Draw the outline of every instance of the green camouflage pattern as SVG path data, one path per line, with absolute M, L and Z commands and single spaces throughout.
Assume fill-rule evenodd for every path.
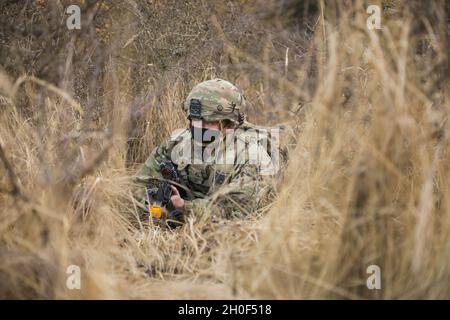
M 158 179 L 162 179 L 159 165 L 162 161 L 169 160 L 173 162 L 179 162 L 177 168 L 180 179 L 178 189 L 186 191 L 185 202 L 185 212 L 201 217 L 204 213 L 227 218 L 235 216 L 241 216 L 252 212 L 257 208 L 259 201 L 264 193 L 264 177 L 261 173 L 261 166 L 252 164 L 248 161 L 250 152 L 258 152 L 260 157 L 266 162 L 271 160 L 263 147 L 250 148 L 250 151 L 246 148 L 240 151 L 235 149 L 234 160 L 229 164 L 218 163 L 217 159 L 224 155 L 226 147 L 223 141 L 214 142 L 217 148 L 216 156 L 211 158 L 207 163 L 198 164 L 193 162 L 197 155 L 193 152 L 190 163 L 172 159 L 171 155 L 175 154 L 184 148 L 192 146 L 191 133 L 187 128 L 173 136 L 159 146 L 155 148 L 133 180 L 139 185 L 139 196 L 142 204 L 145 200 L 145 187 L 150 186 L 157 186 Z M 245 131 L 233 131 L 231 140 L 234 144 L 238 140 L 246 145 L 250 142 L 245 135 Z M 216 183 L 217 172 L 225 177 L 223 183 Z M 245 161 L 236 161 L 240 156 Z
M 230 120 L 236 123 L 239 123 L 239 113 L 243 114 L 245 108 L 246 102 L 245 98 L 239 89 L 228 81 L 220 79 L 215 79 L 202 82 L 194 87 L 186 99 L 183 108 L 188 115 L 191 99 L 197 99 L 201 101 L 202 110 L 201 111 L 202 119 L 208 122 L 224 120 Z

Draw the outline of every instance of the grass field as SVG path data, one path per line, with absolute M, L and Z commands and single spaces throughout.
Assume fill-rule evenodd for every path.
M 447 1 L 374 1 L 381 9 L 381 30 L 366 28 L 368 1 L 134 1 L 78 1 L 82 15 L 82 30 L 66 30 L 66 1 L 28 1 L 22 7 L 8 1 L 1 5 L 2 24 L 0 60 L 0 298 L 125 299 L 313 299 L 450 299 L 450 125 L 447 120 L 450 112 L 450 7 Z M 293 128 L 289 139 L 290 159 L 284 175 L 258 211 L 243 219 L 211 221 L 207 214 L 190 217 L 184 227 L 175 232 L 141 224 L 132 201 L 131 177 L 153 149 L 175 129 L 188 125 L 180 106 L 189 91 L 197 82 L 216 77 L 227 79 L 242 88 L 251 104 L 247 112 L 250 121 L 261 125 L 288 124 Z M 69 265 L 79 265 L 81 272 L 81 290 L 69 290 L 66 285 Z M 381 290 L 369 290 L 366 285 L 371 264 L 381 268 Z

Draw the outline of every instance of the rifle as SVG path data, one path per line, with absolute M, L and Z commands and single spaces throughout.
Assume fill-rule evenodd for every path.
M 160 182 L 157 189 L 147 187 L 147 194 L 149 202 L 149 214 L 154 219 L 165 222 L 171 229 L 181 225 L 183 221 L 183 215 L 181 211 L 175 209 L 170 199 L 172 195 L 172 191 L 170 181 L 176 182 L 179 180 L 178 173 L 176 169 L 171 161 L 165 161 L 160 164 L 160 172 L 165 180 Z M 163 208 L 165 208 L 167 212 L 167 216 L 163 216 Z

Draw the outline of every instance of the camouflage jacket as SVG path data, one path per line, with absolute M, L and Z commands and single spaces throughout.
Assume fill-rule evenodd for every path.
M 226 139 L 211 144 L 208 148 L 214 146 L 213 156 L 205 156 L 209 152 L 195 146 L 189 129 L 185 129 L 174 134 L 162 144 L 155 148 L 135 177 L 135 181 L 139 187 L 137 194 L 141 202 L 145 201 L 146 188 L 157 185 L 162 176 L 159 165 L 164 161 L 170 160 L 175 164 L 179 175 L 178 190 L 184 190 L 185 212 L 201 216 L 208 212 L 215 216 L 229 217 L 245 215 L 255 210 L 261 197 L 267 188 L 265 182 L 267 175 L 264 171 L 271 170 L 271 158 L 264 147 L 254 143 L 255 139 L 246 135 L 244 131 L 236 130 Z

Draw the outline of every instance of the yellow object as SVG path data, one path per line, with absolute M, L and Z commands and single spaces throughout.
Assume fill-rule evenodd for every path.
M 152 216 L 158 219 L 161 219 L 163 210 L 162 211 L 162 207 L 154 205 L 152 205 L 151 207 L 150 205 L 150 210 L 149 210 Z

